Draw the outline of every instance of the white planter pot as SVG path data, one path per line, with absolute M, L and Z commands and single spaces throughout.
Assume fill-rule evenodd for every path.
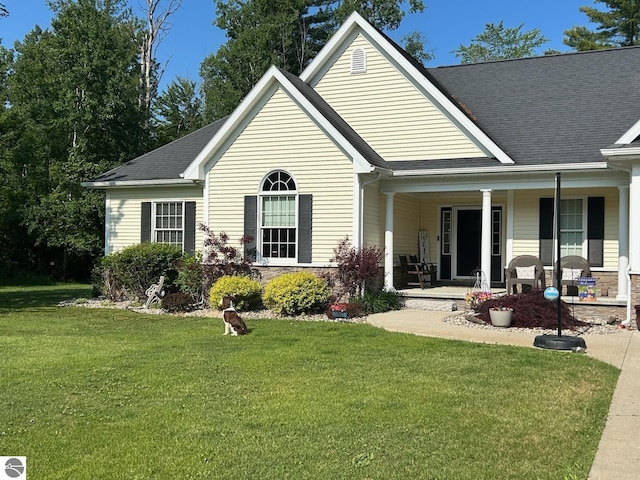
M 489 310 L 492 325 L 499 327 L 510 327 L 512 320 L 513 311 Z

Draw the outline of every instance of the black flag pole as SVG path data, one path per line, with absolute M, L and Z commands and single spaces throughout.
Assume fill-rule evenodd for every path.
M 561 274 L 562 276 L 561 258 L 561 174 L 557 171 L 555 179 L 554 226 L 553 231 L 555 241 L 555 263 L 556 267 L 554 272 L 555 276 L 555 287 L 548 287 L 545 291 L 545 298 L 552 299 L 557 302 L 557 335 L 540 335 L 535 337 L 534 342 L 534 346 L 547 349 L 582 351 L 586 350 L 586 343 L 583 338 L 572 336 L 562 335 L 562 302 L 561 304 L 562 293 Z M 549 292 L 549 290 L 555 290 L 555 292 Z
M 556 189 L 555 194 L 554 210 L 556 246 L 555 251 L 556 268 L 555 275 L 556 287 L 558 291 L 557 308 L 557 335 L 559 338 L 562 334 L 561 302 L 562 296 L 561 274 L 562 270 L 561 265 L 561 222 L 560 215 L 561 193 L 561 174 L 557 171 L 555 179 L 555 185 Z

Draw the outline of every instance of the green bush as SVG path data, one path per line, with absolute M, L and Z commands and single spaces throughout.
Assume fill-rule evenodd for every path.
M 170 290 L 178 276 L 177 263 L 183 256 L 180 246 L 158 243 L 143 243 L 127 247 L 121 251 L 104 257 L 94 271 L 94 286 L 110 300 L 119 300 L 124 298 L 135 299 L 146 299 L 146 290 L 153 284 L 158 283 L 160 276 L 165 276 L 164 285 L 165 289 Z
M 239 310 L 249 310 L 256 307 L 260 302 L 260 296 L 262 289 L 260 282 L 242 274 L 237 276 L 224 276 L 219 278 L 214 284 L 210 290 L 209 298 L 211 307 L 220 307 L 223 296 L 233 296 L 235 299 L 234 307 Z
M 329 288 L 326 281 L 309 272 L 297 272 L 283 274 L 273 279 L 266 285 L 263 295 L 263 301 L 266 307 L 280 314 L 294 315 L 302 313 L 318 312 L 322 311 L 329 299 L 330 295 Z
M 361 303 L 365 314 L 383 313 L 392 310 L 399 310 L 404 306 L 405 300 L 403 294 L 391 291 L 380 291 L 376 292 L 366 292 L 361 296 L 354 297 L 352 301 Z
M 201 299 L 203 291 L 204 273 L 202 265 L 202 256 L 199 252 L 194 255 L 186 255 L 177 263 L 178 271 L 178 276 L 176 282 L 181 292 L 192 295 L 196 299 Z

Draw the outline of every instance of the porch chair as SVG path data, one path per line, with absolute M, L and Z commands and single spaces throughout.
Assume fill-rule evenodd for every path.
M 506 287 L 507 293 L 517 293 L 517 285 L 520 284 L 522 293 L 532 288 L 538 288 L 544 290 L 546 285 L 544 266 L 539 258 L 531 255 L 522 255 L 513 258 L 509 263 L 505 273 L 506 281 Z
M 419 286 L 423 289 L 426 282 L 430 282 L 430 273 L 418 260 L 417 255 L 399 255 L 400 264 L 402 269 L 404 283 L 408 286 Z
M 560 266 L 562 269 L 560 286 L 566 286 L 566 295 L 571 296 L 578 296 L 578 277 L 590 277 L 591 275 L 590 266 L 588 260 L 580 256 L 571 255 L 567 256 L 561 257 L 560 262 Z M 554 264 L 552 284 L 556 283 L 558 267 L 557 262 Z

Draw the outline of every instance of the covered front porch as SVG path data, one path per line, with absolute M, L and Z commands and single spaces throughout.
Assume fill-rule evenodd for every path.
M 410 296 L 461 299 L 474 284 L 474 273 L 481 272 L 482 289 L 504 289 L 506 267 L 511 259 L 519 255 L 548 256 L 544 263 L 547 279 L 551 278 L 553 267 L 552 254 L 554 243 L 545 225 L 553 221 L 553 213 L 542 208 L 553 203 L 555 175 L 548 172 L 528 175 L 514 174 L 507 176 L 461 177 L 443 175 L 438 177 L 381 179 L 378 184 L 363 186 L 363 228 L 361 233 L 364 243 L 384 244 L 384 288 L 404 291 L 404 285 L 399 274 L 399 256 L 410 254 L 423 256 L 422 237 L 427 236 L 427 262 L 436 265 L 438 287 L 425 289 L 423 294 L 417 289 L 406 289 Z M 596 277 L 603 294 L 597 301 L 605 305 L 627 305 L 630 288 L 628 275 L 630 222 L 628 175 L 608 170 L 606 176 L 585 172 L 568 172 L 563 174 L 562 199 L 571 200 L 576 207 L 574 215 L 580 222 L 574 233 L 574 254 L 591 260 L 591 276 Z M 379 215 L 367 215 L 366 210 L 374 203 L 379 205 Z M 384 221 L 384 225 L 367 223 L 367 218 L 376 218 Z M 580 301 L 569 297 L 565 301 L 572 303 Z

